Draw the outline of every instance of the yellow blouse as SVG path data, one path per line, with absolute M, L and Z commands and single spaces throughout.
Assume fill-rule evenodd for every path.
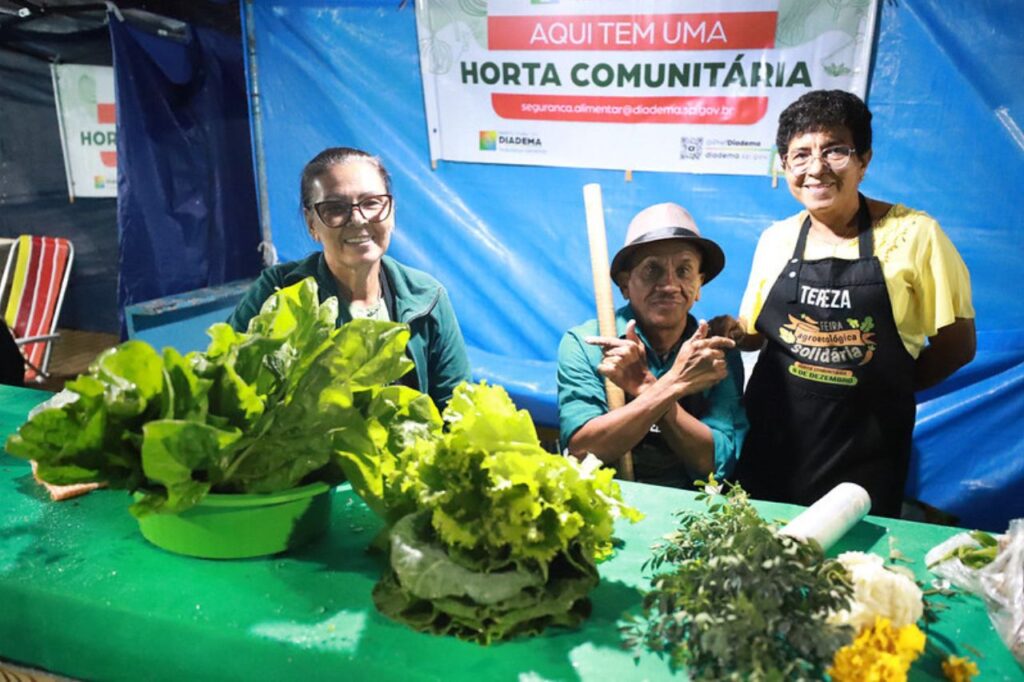
M 927 337 L 934 336 L 938 329 L 953 323 L 955 318 L 973 318 L 975 314 L 972 304 L 969 273 L 957 250 L 935 220 L 925 213 L 894 204 L 874 228 L 874 254 L 880 260 L 898 330 L 908 351 L 915 359 L 925 345 Z M 773 224 L 762 233 L 755 252 L 748 284 L 741 303 L 740 314 L 747 322 L 747 333 L 754 333 L 756 320 L 771 289 L 786 263 L 792 256 L 806 212 L 802 212 Z M 812 232 L 807 241 L 804 257 L 809 260 L 828 258 L 856 259 L 859 255 L 856 236 L 837 245 L 815 240 Z

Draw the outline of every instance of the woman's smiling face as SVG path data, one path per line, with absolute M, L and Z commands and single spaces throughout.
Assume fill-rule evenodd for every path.
M 800 173 L 795 173 L 786 163 L 786 180 L 792 194 L 808 211 L 815 212 L 858 205 L 858 189 L 872 155 L 870 151 L 865 154 L 853 153 L 844 167 L 836 171 L 823 158 L 823 151 L 836 146 L 853 147 L 853 137 L 848 129 L 842 127 L 838 129 L 803 133 L 792 138 L 787 149 L 787 156 L 799 150 L 812 154 L 810 165 Z
M 367 221 L 359 210 L 353 210 L 348 223 L 335 229 L 325 225 L 313 209 L 309 208 L 305 212 L 308 229 L 315 240 L 323 243 L 324 253 L 329 265 L 359 270 L 378 262 L 388 248 L 395 218 L 393 208 L 385 220 L 376 223 Z M 353 204 L 368 197 L 387 194 L 386 185 L 377 166 L 370 161 L 359 158 L 352 158 L 343 162 L 329 166 L 326 171 L 313 180 L 310 205 L 327 200 L 344 201 Z

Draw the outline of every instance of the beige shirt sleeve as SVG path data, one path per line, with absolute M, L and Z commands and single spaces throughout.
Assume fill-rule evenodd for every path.
M 772 225 L 763 232 L 756 247 L 746 288 L 741 301 L 739 317 L 746 320 L 746 333 L 754 333 L 756 321 L 770 292 L 785 264 L 786 259 L 791 255 L 795 244 L 795 237 L 790 239 L 787 230 L 792 218 Z
M 972 302 L 970 277 L 965 263 L 952 242 L 937 223 L 929 217 L 924 217 L 914 251 L 917 277 L 914 283 L 915 297 L 918 301 L 916 326 L 927 337 L 934 336 L 938 330 L 953 323 L 956 318 L 973 318 L 975 314 Z

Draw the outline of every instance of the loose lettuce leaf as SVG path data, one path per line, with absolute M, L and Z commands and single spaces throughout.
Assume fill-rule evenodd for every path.
M 194 505 L 209 492 L 213 484 L 220 481 L 224 475 L 224 451 L 241 436 L 239 430 L 226 431 L 193 421 L 169 420 L 150 421 L 143 426 L 144 437 L 141 456 L 144 473 L 149 481 L 163 487 L 161 492 L 149 492 L 130 509 L 138 516 L 153 512 L 179 512 Z
M 248 334 L 261 336 L 273 339 L 321 337 L 324 329 L 331 331 L 335 325 L 338 313 L 338 301 L 333 296 L 319 303 L 318 287 L 314 278 L 310 277 L 279 291 L 264 302 L 259 313 L 250 320 L 247 330 Z
M 395 524 L 390 535 L 390 562 L 397 578 L 407 591 L 421 598 L 430 600 L 445 597 L 467 597 L 477 604 L 492 605 L 508 600 L 528 587 L 538 587 L 544 583 L 545 577 L 538 572 L 512 568 L 497 572 L 485 573 L 471 571 L 454 562 L 439 542 L 431 542 L 422 538 L 427 519 L 421 513 L 408 515 Z
M 261 395 L 254 384 L 248 383 L 236 370 L 233 364 L 225 363 L 211 369 L 203 368 L 204 374 L 212 384 L 209 394 L 210 409 L 213 413 L 222 417 L 238 429 L 247 430 L 265 413 L 267 396 Z
M 100 354 L 91 367 L 90 372 L 105 385 L 105 400 L 110 413 L 120 417 L 129 418 L 143 414 L 152 398 L 160 394 L 163 382 L 163 364 L 160 356 L 150 345 L 140 341 L 128 341 Z
M 462 449 L 477 449 L 485 451 L 520 451 L 535 454 L 542 449 L 529 413 L 525 410 L 517 410 L 506 391 L 501 386 L 490 386 L 483 382 L 479 384 L 462 384 L 454 393 L 444 414 L 445 421 L 448 425 L 452 447 Z
M 85 375 L 67 383 L 67 389 L 78 398 L 59 407 L 40 410 L 7 440 L 6 449 L 11 455 L 38 461 L 37 475 L 43 480 L 60 485 L 106 480 L 116 487 L 125 487 L 137 484 L 142 479 L 141 466 L 134 451 L 135 443 L 130 432 L 132 424 L 139 422 L 140 417 L 125 417 L 109 410 L 107 385 L 93 376 Z
M 75 454 L 83 451 L 96 450 L 102 445 L 103 427 L 103 413 L 97 412 L 92 416 L 91 423 L 80 424 L 72 413 L 59 409 L 48 409 L 41 412 L 17 434 L 8 440 L 7 449 L 12 455 L 29 459 L 41 460 L 37 474 L 44 479 L 66 485 L 94 480 L 98 472 L 95 468 L 73 463 Z M 50 457 L 50 453 L 55 453 L 55 457 Z
M 590 614 L 590 603 L 585 597 L 599 582 L 596 568 L 577 545 L 557 556 L 543 573 L 537 569 L 521 568 L 499 572 L 472 572 L 452 562 L 436 539 L 432 539 L 421 530 L 427 524 L 417 524 L 414 516 L 397 523 L 393 530 L 391 563 L 393 568 L 375 587 L 373 595 L 376 606 L 382 613 L 419 631 L 455 636 L 483 644 L 524 635 L 533 635 L 552 625 L 573 627 Z M 424 557 L 419 561 L 409 561 L 418 554 Z
M 98 429 L 94 427 L 90 429 L 76 420 L 73 412 L 60 409 L 47 409 L 38 413 L 15 434 L 10 437 L 6 444 L 7 451 L 14 456 L 26 459 L 51 459 L 55 462 L 60 460 L 63 453 L 76 451 L 84 446 L 77 441 L 92 439 L 96 445 L 102 444 L 102 424 Z
M 261 393 L 271 393 L 289 377 L 301 376 L 307 367 L 331 341 L 336 332 L 335 327 L 338 311 L 338 300 L 332 296 L 320 304 L 317 284 L 313 278 L 308 278 L 274 294 L 265 301 L 260 312 L 250 321 L 244 341 L 240 342 L 236 339 L 233 346 L 237 371 L 245 380 L 258 386 Z M 225 328 L 217 332 L 223 334 L 232 331 L 228 325 L 220 325 Z M 215 356 L 212 344 L 206 355 Z
M 204 422 L 209 411 L 209 403 L 208 394 L 213 382 L 199 377 L 193 370 L 189 361 L 173 348 L 168 347 L 163 350 L 163 380 L 162 392 L 163 404 L 160 415 L 165 419 L 187 419 Z
M 413 488 L 408 482 L 416 479 L 414 475 L 395 476 L 399 460 L 395 453 L 414 447 L 433 448 L 440 433 L 441 417 L 429 396 L 404 386 L 388 386 L 375 393 L 361 410 L 365 420 L 350 423 L 332 432 L 338 462 L 353 487 L 372 510 L 387 521 L 388 525 L 416 510 L 416 501 Z M 420 458 L 406 457 L 401 462 L 415 467 Z

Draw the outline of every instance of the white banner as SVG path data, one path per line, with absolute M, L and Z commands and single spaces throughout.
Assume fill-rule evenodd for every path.
M 487 163 L 757 175 L 770 174 L 774 158 L 774 139 L 779 112 L 801 95 L 814 89 L 843 89 L 865 96 L 877 7 L 877 0 L 417 0 L 417 23 L 431 159 Z
M 58 64 L 52 66 L 53 83 L 70 197 L 117 197 L 116 127 L 113 67 Z

